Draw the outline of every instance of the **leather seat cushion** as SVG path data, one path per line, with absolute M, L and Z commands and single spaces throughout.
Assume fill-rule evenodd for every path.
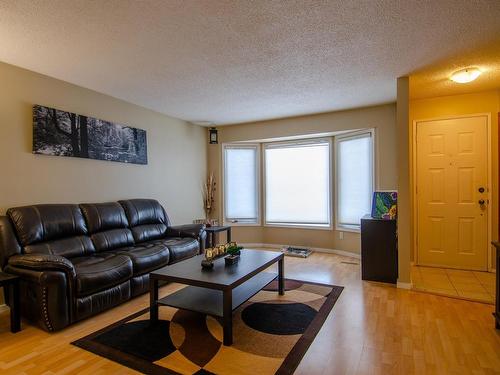
M 139 276 L 169 264 L 170 252 L 166 245 L 156 241 L 157 242 L 146 242 L 130 247 L 114 250 L 113 253 L 126 255 L 131 259 L 133 266 L 133 276 Z
M 92 256 L 71 258 L 70 260 L 74 265 L 76 272 L 76 292 L 79 297 L 85 296 L 113 287 L 130 279 L 133 273 L 133 267 L 131 259 L 127 256 L 118 254 L 108 253 L 101 253 Z
M 173 237 L 161 240 L 161 243 L 165 244 L 169 248 L 170 252 L 170 259 L 169 264 L 175 263 L 185 259 L 187 259 L 199 254 L 199 245 L 198 241 L 192 238 L 181 238 Z

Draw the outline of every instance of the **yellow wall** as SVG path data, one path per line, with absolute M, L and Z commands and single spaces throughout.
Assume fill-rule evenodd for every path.
M 412 131 L 414 121 L 450 116 L 456 116 L 481 113 L 486 113 L 490 114 L 491 120 L 491 130 L 492 162 L 491 166 L 492 176 L 492 180 L 490 185 L 492 198 L 491 202 L 492 216 L 492 240 L 498 239 L 498 211 L 499 207 L 498 192 L 499 187 L 498 162 L 498 114 L 500 111 L 500 91 L 488 91 L 478 93 L 413 100 L 410 101 L 410 121 L 409 125 L 410 133 L 410 145 L 413 146 Z M 412 214 L 414 211 L 414 202 L 412 202 Z M 411 147 L 410 156 L 414 152 Z M 491 256 L 494 249 L 491 247 Z M 413 192 L 413 180 L 411 186 Z
M 386 105 L 329 113 L 276 120 L 219 127 L 219 145 L 209 145 L 208 154 L 208 169 L 216 174 L 217 184 L 216 210 L 212 216 L 222 221 L 221 206 L 221 179 L 222 143 L 276 138 L 301 135 L 325 133 L 346 130 L 352 130 L 364 128 L 376 128 L 377 189 L 395 189 L 397 185 L 396 160 L 396 125 L 395 104 Z M 275 228 L 261 226 L 233 227 L 233 238 L 239 242 L 248 243 L 285 244 L 340 250 L 356 253 L 360 253 L 360 237 L 358 233 L 344 232 L 344 239 L 340 240 L 337 232 L 332 230 Z

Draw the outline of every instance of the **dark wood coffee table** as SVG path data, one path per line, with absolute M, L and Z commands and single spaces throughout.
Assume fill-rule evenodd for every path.
M 232 312 L 278 276 L 278 295 L 284 295 L 284 257 L 282 253 L 260 250 L 243 249 L 239 262 L 233 265 L 226 266 L 223 257 L 214 261 L 214 268 L 207 270 L 202 269 L 201 264 L 204 255 L 199 255 L 190 259 L 160 269 L 150 273 L 150 319 L 153 324 L 158 321 L 158 306 L 168 306 L 198 312 L 217 317 L 221 317 L 223 321 L 223 345 L 232 345 Z M 158 299 L 158 286 L 160 281 L 174 282 L 185 284 L 189 286 L 163 298 Z M 278 263 L 278 273 L 261 272 L 274 263 Z

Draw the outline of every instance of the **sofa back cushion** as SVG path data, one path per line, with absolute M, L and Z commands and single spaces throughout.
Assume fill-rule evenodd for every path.
M 120 203 L 125 210 L 134 239 L 137 242 L 142 242 L 157 239 L 164 236 L 170 223 L 169 219 L 165 211 L 158 201 L 150 199 L 133 199 L 120 201 Z
M 131 230 L 128 227 L 128 221 L 123 208 L 118 202 L 110 202 L 108 203 L 86 204 L 81 204 L 80 207 L 87 223 L 92 241 L 98 252 L 134 245 L 134 241 Z
M 18 239 L 25 253 L 35 253 L 54 254 L 69 257 L 85 255 L 95 252 L 94 246 L 87 236 L 88 232 L 86 224 L 81 211 L 78 205 L 68 204 L 45 204 L 11 208 L 7 211 L 7 215 L 10 219 L 14 227 Z

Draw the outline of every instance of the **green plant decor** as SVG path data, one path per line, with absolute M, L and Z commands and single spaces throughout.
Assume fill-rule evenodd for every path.
M 243 248 L 242 246 L 234 245 L 230 245 L 226 250 L 226 254 L 231 255 L 236 255 L 240 254 L 240 252 Z

